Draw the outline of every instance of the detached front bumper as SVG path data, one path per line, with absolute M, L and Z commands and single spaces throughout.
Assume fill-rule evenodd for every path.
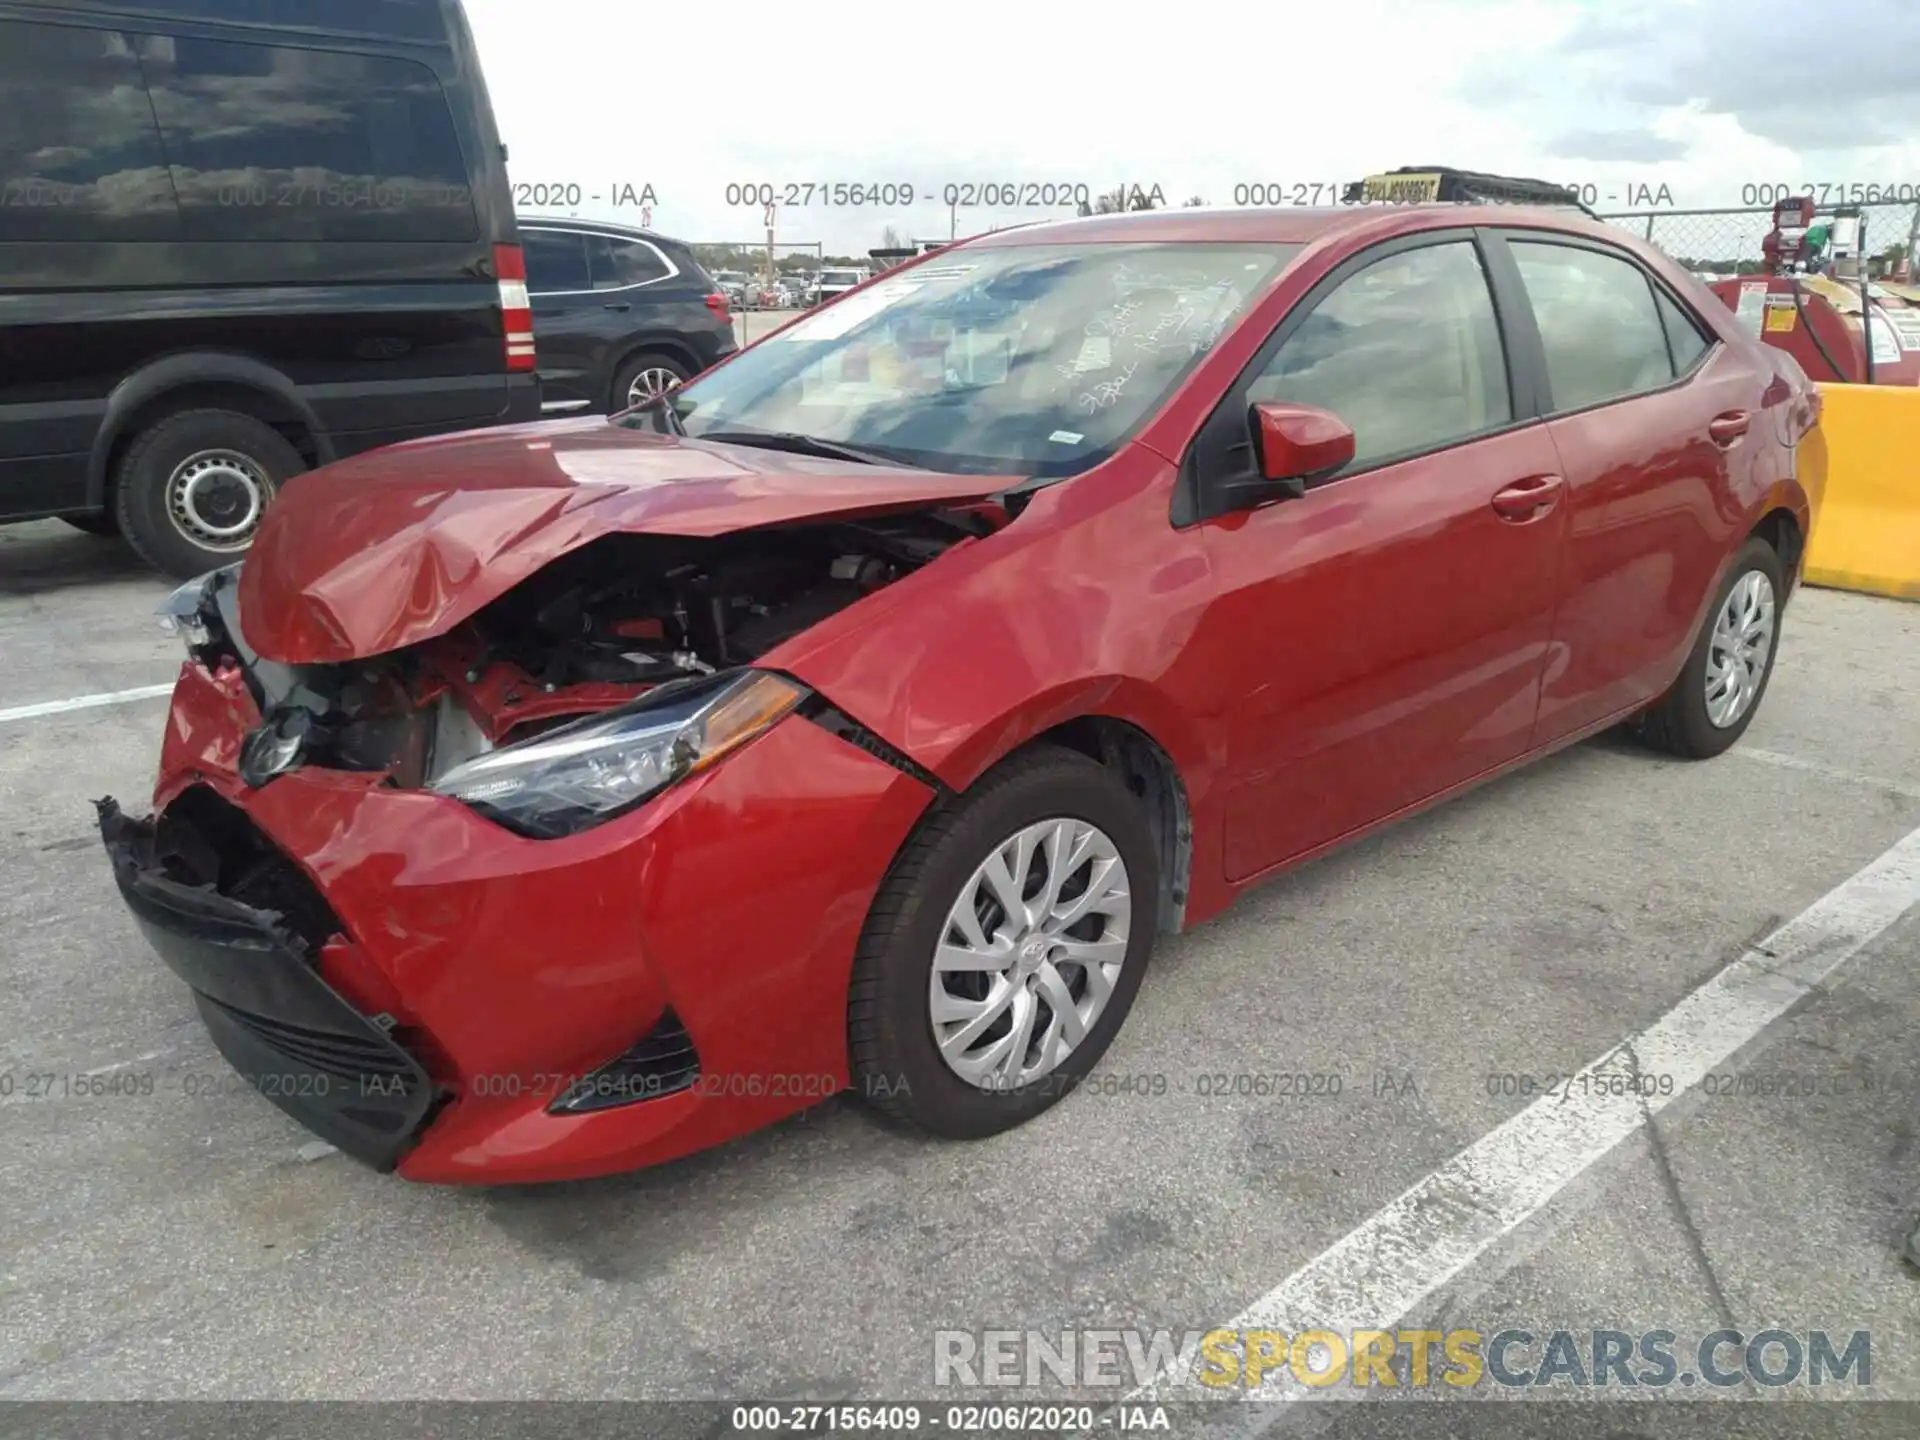
M 101 831 L 122 896 L 155 951 L 190 988 L 215 1046 L 259 1092 L 338 1149 L 383 1171 L 391 1170 L 414 1142 L 435 1100 L 433 1083 L 418 1061 L 328 985 L 312 962 L 306 943 L 275 912 L 252 907 L 208 887 L 190 887 L 167 878 L 155 853 L 155 824 L 128 818 L 111 799 L 99 803 Z
M 187 664 L 180 673 L 167 726 L 152 821 L 133 821 L 103 802 L 102 832 L 126 903 L 160 955 L 191 987 L 217 1046 L 274 1103 L 348 1154 L 416 1180 L 485 1183 L 570 1179 L 634 1168 L 710 1146 L 817 1103 L 847 1084 L 845 1005 L 853 952 L 875 890 L 932 795 L 922 783 L 799 714 L 632 813 L 563 840 L 516 836 L 445 796 L 393 786 L 382 774 L 298 768 L 251 788 L 237 776 L 238 749 L 260 716 L 239 674 Z M 571 1111 L 556 1102 L 615 1063 L 660 1066 L 678 1064 L 674 1089 Z

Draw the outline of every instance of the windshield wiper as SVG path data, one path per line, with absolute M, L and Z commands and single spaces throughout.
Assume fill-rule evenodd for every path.
M 858 463 L 916 469 L 926 468 L 908 465 L 896 458 L 881 452 L 821 439 L 796 432 L 773 432 L 719 430 L 705 432 L 693 438 L 710 441 L 742 445 L 851 461 Z

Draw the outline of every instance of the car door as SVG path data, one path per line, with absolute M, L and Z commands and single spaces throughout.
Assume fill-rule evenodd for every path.
M 524 226 L 520 226 L 534 326 L 536 360 L 541 381 L 543 412 L 549 415 L 576 413 L 596 406 L 593 386 L 596 351 L 602 346 L 600 298 L 595 292 L 588 264 L 588 235 L 578 231 Z
M 1355 460 L 1297 497 L 1203 522 L 1221 596 L 1208 618 L 1242 659 L 1227 720 L 1226 870 L 1236 882 L 1514 759 L 1524 751 L 1533 723 L 1558 582 L 1564 517 L 1552 443 L 1531 416 L 1529 378 L 1510 368 L 1485 264 L 1471 232 L 1456 230 L 1411 237 L 1367 250 L 1335 271 L 1288 315 L 1201 433 L 1193 462 L 1227 464 L 1235 444 L 1244 455 L 1250 402 L 1283 400 L 1319 406 L 1343 418 L 1356 434 Z
M 1747 465 L 1762 432 L 1765 381 L 1739 354 L 1715 342 L 1687 306 L 1626 252 L 1598 242 L 1546 232 L 1509 230 L 1489 242 L 1506 248 L 1530 303 L 1514 320 L 1517 345 L 1538 348 L 1543 375 L 1542 403 L 1567 485 L 1567 568 L 1534 742 L 1549 744 L 1659 697 L 1683 664 L 1739 520 L 1737 467 Z

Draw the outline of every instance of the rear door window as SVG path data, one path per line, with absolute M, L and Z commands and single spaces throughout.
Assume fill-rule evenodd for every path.
M 587 260 L 586 237 L 574 232 L 524 229 L 520 232 L 527 272 L 527 281 L 530 294 L 578 293 L 592 289 Z
M 1708 348 L 1710 342 L 1702 333 L 1695 319 L 1656 286 L 1656 299 L 1676 375 L 1683 375 L 1689 372 Z
M 130 240 L 178 238 L 179 220 L 159 136 L 129 36 L 117 31 L 0 20 L 0 205 L 0 240 Z
M 1544 347 L 1553 409 L 1561 413 L 1636 395 L 1671 384 L 1677 372 L 1649 277 L 1627 259 L 1571 245 L 1508 239 L 1533 308 Z
M 227 240 L 374 240 L 465 241 L 479 235 L 466 170 L 448 103 L 433 71 L 415 62 L 394 57 L 151 34 L 137 41 L 188 237 Z
M 1513 418 L 1505 358 L 1489 286 L 1473 243 L 1459 240 L 1398 251 L 1357 271 L 1324 297 L 1284 341 L 1248 391 L 1249 402 L 1284 401 L 1320 407 L 1341 418 L 1355 432 L 1355 467 L 1442 447 L 1500 427 Z

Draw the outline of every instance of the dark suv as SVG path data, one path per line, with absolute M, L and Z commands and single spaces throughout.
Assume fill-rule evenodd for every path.
M 0 430 L 0 521 L 59 516 L 92 533 L 120 532 L 155 566 L 183 575 L 206 572 L 245 550 L 274 491 L 304 469 L 391 441 L 540 415 L 534 346 L 503 151 L 460 0 L 64 0 L 60 5 L 0 0 Z
M 602 222 L 522 216 L 517 223 L 525 250 L 545 413 L 615 413 L 676 385 L 736 351 L 737 346 L 727 296 L 682 243 L 651 232 Z

